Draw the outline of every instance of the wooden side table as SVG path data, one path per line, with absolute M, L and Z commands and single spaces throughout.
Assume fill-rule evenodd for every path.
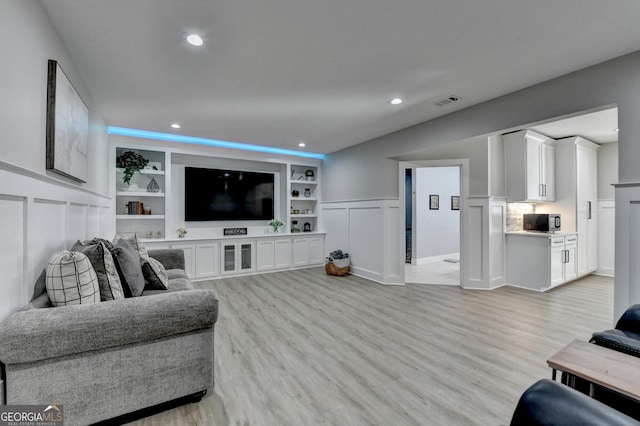
M 590 382 L 590 396 L 593 396 L 594 384 L 619 393 L 640 402 L 640 358 L 629 355 L 583 341 L 575 340 L 547 360 L 548 365 L 553 369 L 552 378 L 556 380 L 556 371 L 561 371 L 571 376 L 575 384 L 575 376 Z

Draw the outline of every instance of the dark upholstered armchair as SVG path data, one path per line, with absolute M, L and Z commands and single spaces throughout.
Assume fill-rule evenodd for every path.
M 593 333 L 591 340 L 592 343 L 634 356 L 640 357 L 640 304 L 636 304 L 626 310 L 617 323 L 615 329 Z
M 638 421 L 584 394 L 572 389 L 565 385 L 548 379 L 541 379 L 526 390 L 522 395 L 515 409 L 511 422 L 511 426 L 564 426 L 568 425 L 597 426 L 605 425 L 609 426 L 640 425 Z

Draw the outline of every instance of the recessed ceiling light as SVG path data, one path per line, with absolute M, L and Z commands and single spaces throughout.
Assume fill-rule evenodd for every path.
M 304 142 L 299 142 L 298 145 L 300 147 L 305 147 L 306 145 L 306 143 Z
M 616 132 L 619 132 L 619 128 L 617 128 L 613 130 Z
M 176 129 L 180 129 L 181 127 L 182 126 L 178 123 L 172 123 L 170 126 L 171 128 Z
M 187 42 L 192 45 L 195 46 L 199 46 L 203 45 L 203 40 L 199 35 L 195 34 L 189 34 L 186 38 Z
M 390 100 L 389 103 L 393 105 L 398 105 L 402 103 L 403 101 L 402 99 L 398 98 L 394 98 Z

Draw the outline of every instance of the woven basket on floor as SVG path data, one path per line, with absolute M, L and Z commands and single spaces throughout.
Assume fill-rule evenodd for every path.
M 337 276 L 343 276 L 348 274 L 350 270 L 349 259 L 340 259 L 330 260 L 326 259 L 325 268 L 327 274 Z

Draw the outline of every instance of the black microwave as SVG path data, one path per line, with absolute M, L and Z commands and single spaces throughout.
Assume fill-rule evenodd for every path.
M 553 232 L 561 230 L 561 218 L 560 214 L 523 214 L 523 230 L 527 231 L 548 232 Z

